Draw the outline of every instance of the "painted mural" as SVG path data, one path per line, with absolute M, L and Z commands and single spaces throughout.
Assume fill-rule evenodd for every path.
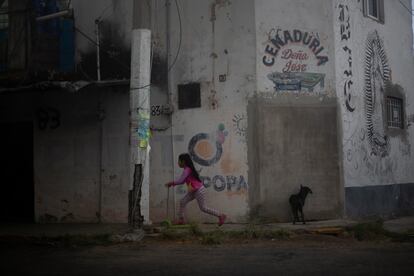
M 190 141 L 188 145 L 188 151 L 194 162 L 200 165 L 205 166 L 210 166 L 218 162 L 222 156 L 223 150 L 222 146 L 228 133 L 225 129 L 224 124 L 220 124 L 217 131 L 215 137 L 211 137 L 211 135 L 207 133 L 199 133 L 193 136 Z
M 233 129 L 235 133 L 239 138 L 239 142 L 244 143 L 246 142 L 247 130 L 247 118 L 246 114 L 242 113 L 243 114 L 235 114 L 232 120 L 233 124 Z
M 376 31 L 369 34 L 366 42 L 365 57 L 365 74 L 364 79 L 366 122 L 368 141 L 371 148 L 371 154 L 382 157 L 384 157 L 388 155 L 390 148 L 389 139 L 385 133 L 383 113 L 384 103 L 384 92 L 387 84 L 390 80 L 390 71 L 386 54 L 384 48 L 383 42 L 379 37 L 377 31 Z
M 388 156 L 382 158 L 371 153 L 370 148 L 367 144 L 368 137 L 366 128 L 361 128 L 355 130 L 351 136 L 344 142 L 347 149 L 344 153 L 346 162 L 353 170 L 346 171 L 346 179 L 351 183 L 354 181 L 362 181 L 358 176 L 362 176 L 365 178 L 371 183 L 377 183 L 378 179 L 381 179 L 382 181 L 391 183 L 395 182 L 394 176 L 394 172 L 397 171 L 397 162 Z
M 323 90 L 325 86 L 325 74 L 318 72 L 317 68 L 326 64 L 329 60 L 325 48 L 320 41 L 319 34 L 295 29 L 291 31 L 290 30 L 272 29 L 268 35 L 268 41 L 265 47 L 262 62 L 266 67 L 274 68 L 277 70 L 267 74 L 267 78 L 274 83 L 274 91 L 298 91 L 305 90 L 312 93 L 316 88 Z
M 365 125 L 354 129 L 349 137 L 344 141 L 345 155 L 346 161 L 352 170 L 346 172 L 346 177 L 348 181 L 361 181 L 360 176 L 368 179 L 364 180 L 375 184 L 380 178 L 383 183 L 395 183 L 394 173 L 398 170 L 398 163 L 389 155 L 390 149 L 391 151 L 389 138 L 386 134 L 383 115 L 384 101 L 384 91 L 391 81 L 391 74 L 383 42 L 379 36 L 377 30 L 367 35 L 363 64 L 364 72 L 364 85 Z M 344 129 L 351 129 L 351 121 L 344 119 Z
M 352 98 L 354 81 L 353 83 L 352 61 L 351 38 L 351 24 L 349 6 L 341 4 L 338 6 L 339 14 L 338 18 L 340 31 L 339 33 L 340 37 L 340 47 L 344 56 L 345 60 L 347 60 L 347 63 L 343 71 L 343 90 L 345 101 L 345 107 L 349 112 L 353 112 L 355 109 Z
M 315 73 L 304 73 L 306 72 L 298 73 L 288 72 L 284 73 L 274 72 L 275 73 L 268 74 L 268 78 L 274 83 L 274 88 L 276 91 L 287 90 L 299 90 L 306 89 L 311 92 L 314 90 L 315 86 L 319 84 L 320 88 L 324 88 L 324 84 L 325 74 Z
M 223 145 L 225 142 L 228 135 L 224 124 L 219 124 L 214 134 L 206 133 L 198 133 L 191 138 L 188 144 L 188 151 L 194 162 L 202 166 L 199 171 L 200 177 L 205 187 L 214 189 L 217 192 L 225 192 L 229 194 L 246 194 L 248 187 L 247 181 L 243 175 L 238 175 L 239 167 L 231 164 L 236 162 L 232 160 L 230 152 L 226 151 Z M 246 131 L 246 126 L 243 122 L 247 123 L 245 115 L 238 115 L 234 117 L 233 121 L 240 136 L 244 136 Z M 219 165 L 219 170 L 210 176 L 207 169 L 216 165 Z M 186 192 L 185 188 L 179 186 L 177 192 L 181 194 Z

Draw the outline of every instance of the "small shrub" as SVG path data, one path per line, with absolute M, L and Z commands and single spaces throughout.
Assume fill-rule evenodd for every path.
M 347 229 L 350 233 L 352 233 L 355 238 L 360 241 L 367 240 L 376 240 L 383 239 L 390 236 L 390 233 L 383 228 L 383 222 L 382 220 L 378 220 L 373 222 L 360 223 L 356 225 L 352 226 Z
M 289 239 L 291 236 L 291 232 L 290 232 L 286 230 L 281 229 L 279 230 L 274 230 L 264 231 L 262 237 L 268 239 L 276 239 L 280 240 Z
M 202 244 L 209 245 L 217 245 L 222 243 L 224 239 L 224 233 L 220 231 L 214 231 L 212 232 L 206 233 L 202 236 L 201 241 Z
M 203 236 L 203 232 L 202 231 L 197 223 L 191 223 L 190 226 L 189 230 L 190 234 L 194 235 L 195 236 Z
M 166 228 L 161 231 L 161 237 L 166 240 L 173 240 L 182 238 L 182 234 L 175 230 L 170 228 Z

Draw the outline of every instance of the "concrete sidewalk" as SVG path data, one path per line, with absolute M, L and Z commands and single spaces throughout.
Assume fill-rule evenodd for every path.
M 123 236 L 134 231 L 128 224 L 0 224 L 0 237 L 6 237 L 10 236 L 17 237 L 57 237 L 69 235 L 70 236 L 85 236 L 108 235 L 114 235 Z M 360 223 L 365 221 L 358 221 L 341 219 L 335 220 L 311 221 L 304 225 L 302 224 L 281 223 L 263 224 L 237 224 L 229 223 L 219 227 L 215 224 L 198 224 L 199 228 L 204 232 L 213 231 L 219 229 L 226 231 L 240 231 L 253 226 L 258 229 L 264 230 L 313 231 L 330 228 L 342 228 Z M 402 233 L 410 231 L 414 231 L 414 216 L 400 218 L 384 221 L 384 228 L 391 232 Z M 153 225 L 148 228 L 157 227 L 157 225 Z

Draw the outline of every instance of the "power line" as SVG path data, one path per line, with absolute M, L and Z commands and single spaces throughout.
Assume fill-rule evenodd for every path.
M 96 46 L 98 46 L 98 45 L 93 39 L 81 30 L 78 27 L 74 26 L 75 31 L 76 31 L 86 38 L 88 41 Z M 110 58 L 115 61 L 119 64 L 123 66 L 128 72 L 130 71 L 130 67 L 129 67 L 123 63 L 123 62 L 116 58 L 111 55 L 110 52 L 104 49 L 103 49 L 105 53 L 107 53 L 109 58 Z M 101 45 L 99 45 L 101 47 L 103 46 Z
M 97 20 L 101 21 L 102 18 L 108 10 L 109 8 L 113 6 L 113 1 L 111 1 L 109 5 L 108 5 L 103 9 L 101 13 L 98 17 Z
M 179 21 L 179 43 L 176 55 L 175 56 L 174 60 L 168 69 L 168 71 L 169 73 L 175 64 L 178 58 L 180 52 L 182 40 L 182 24 L 180 11 L 179 6 L 177 0 L 175 0 L 176 10 L 177 8 L 177 13 Z
M 74 29 L 88 40 L 88 41 L 96 46 L 98 46 L 98 44 L 89 36 L 81 30 L 75 26 L 74 25 Z M 129 72 L 130 70 L 130 68 L 126 66 L 123 62 L 115 58 L 110 55 L 109 56 L 109 57 L 116 61 L 123 66 L 128 69 Z M 132 87 L 131 90 L 138 90 L 146 88 L 151 86 L 151 84 L 149 84 L 139 87 Z M 151 69 L 152 67 L 152 50 L 151 52 Z M 107 51 L 103 50 L 107 53 L 109 52 Z M 100 46 L 102 46 L 101 44 Z
M 131 90 L 138 90 L 146 88 L 151 86 L 151 84 L 149 84 L 139 87 L 132 87 Z

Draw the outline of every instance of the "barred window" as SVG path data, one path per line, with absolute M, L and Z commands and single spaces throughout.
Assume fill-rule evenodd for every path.
M 64 10 L 69 8 L 70 2 L 69 0 L 58 0 L 57 2 L 59 10 Z
M 384 0 L 364 0 L 363 3 L 363 8 L 364 14 L 365 16 L 373 19 L 382 23 L 384 23 Z
M 6 0 L 6 2 L 5 0 L 0 8 L 0 30 L 4 30 L 8 28 L 9 19 L 8 16 L 8 1 Z
M 387 123 L 388 127 L 393 128 L 398 128 L 403 129 L 404 127 L 403 120 L 404 122 L 403 104 L 403 100 L 399 98 L 393 97 L 387 97 L 386 103 L 387 109 Z

